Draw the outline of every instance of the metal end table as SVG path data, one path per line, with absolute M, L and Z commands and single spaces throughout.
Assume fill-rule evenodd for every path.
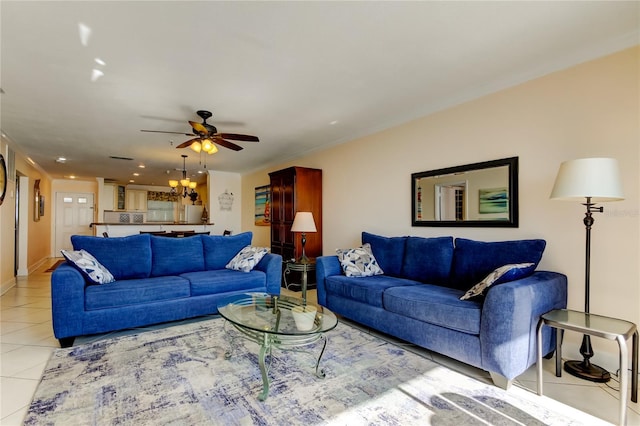
M 285 264 L 285 268 L 283 273 L 283 277 L 285 288 L 289 289 L 289 285 L 287 282 L 287 275 L 294 271 L 301 272 L 301 282 L 302 299 L 306 305 L 307 299 L 306 295 L 307 291 L 307 273 L 316 271 L 316 265 L 314 261 L 308 262 L 299 262 L 287 261 Z
M 621 425 L 626 425 L 626 415 L 628 379 L 628 350 L 626 342 L 632 336 L 632 369 L 631 400 L 637 403 L 638 379 L 638 331 L 636 325 L 628 321 L 577 311 L 563 309 L 561 310 L 554 310 L 542 315 L 537 326 L 537 383 L 538 395 L 543 395 L 542 362 L 542 326 L 546 325 L 556 329 L 556 376 L 561 378 L 562 370 L 562 358 L 561 349 L 564 330 L 569 330 L 618 342 L 620 353 L 620 411 L 619 416 Z M 560 336 L 557 335 L 557 330 L 561 331 Z

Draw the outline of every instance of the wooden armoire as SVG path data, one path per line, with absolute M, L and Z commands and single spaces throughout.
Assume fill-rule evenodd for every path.
M 302 254 L 301 234 L 295 234 L 290 231 L 295 217 L 295 212 L 304 211 L 312 212 L 317 230 L 317 233 L 306 233 L 305 251 L 308 258 L 313 260 L 322 254 L 322 170 L 302 167 L 290 167 L 285 169 L 269 173 L 271 194 L 271 253 L 282 254 L 283 262 L 293 259 L 298 259 Z

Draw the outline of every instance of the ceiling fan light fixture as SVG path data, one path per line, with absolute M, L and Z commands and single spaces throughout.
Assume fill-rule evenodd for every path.
M 201 140 L 201 146 L 202 144 L 201 148 L 206 152 L 210 152 L 213 148 L 214 145 L 213 144 L 210 139 L 206 138 Z
M 213 154 L 219 151 L 216 145 L 214 144 L 212 144 L 210 149 L 207 151 L 205 151 L 209 154 Z
M 200 143 L 196 141 L 197 142 L 193 142 L 190 146 L 191 149 L 197 153 L 201 152 L 202 148 L 201 144 Z

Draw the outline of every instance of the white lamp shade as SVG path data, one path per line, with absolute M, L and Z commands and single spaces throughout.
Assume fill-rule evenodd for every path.
M 313 216 L 311 212 L 297 212 L 295 216 L 293 224 L 291 230 L 293 232 L 317 232 Z
M 557 200 L 578 201 L 583 200 L 587 197 L 591 197 L 591 202 L 597 202 L 616 201 L 624 199 L 621 185 L 617 160 L 610 158 L 584 158 L 563 162 L 560 166 L 550 198 Z

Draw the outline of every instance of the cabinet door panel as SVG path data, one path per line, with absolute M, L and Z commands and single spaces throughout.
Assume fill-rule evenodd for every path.
M 282 221 L 282 190 L 281 179 L 272 179 L 271 186 L 271 223 L 278 223 Z
M 294 183 L 292 178 L 289 182 L 285 182 L 283 186 L 283 212 L 284 210 L 283 220 L 286 222 L 292 223 L 294 219 L 295 215 L 295 201 L 294 190 L 295 188 Z

